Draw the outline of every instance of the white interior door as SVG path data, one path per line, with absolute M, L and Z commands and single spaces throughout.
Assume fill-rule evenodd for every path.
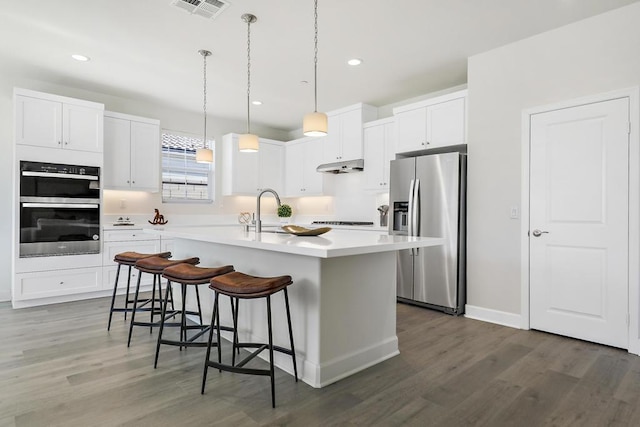
M 628 163 L 629 137 L 629 98 L 622 98 L 531 115 L 530 166 L 530 323 L 531 328 L 628 349 L 628 297 L 629 167 Z

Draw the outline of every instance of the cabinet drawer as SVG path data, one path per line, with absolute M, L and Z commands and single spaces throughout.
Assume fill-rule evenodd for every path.
M 127 228 L 129 229 L 117 230 L 105 230 L 103 240 L 106 242 L 131 241 L 155 241 L 159 240 L 159 236 L 146 233 L 141 229 L 135 229 Z
M 102 277 L 102 269 L 98 267 L 96 268 L 88 268 L 68 270 L 47 271 L 43 272 L 17 274 L 15 283 L 16 285 L 14 298 L 22 300 L 49 297 L 80 293 L 97 291 L 102 289 L 101 285 Z
M 103 266 L 107 266 L 118 265 L 112 261 L 116 254 L 129 251 L 133 251 L 141 253 L 157 253 L 161 252 L 160 247 L 160 240 L 158 239 L 151 241 L 135 241 L 113 242 L 104 242 L 103 259 Z

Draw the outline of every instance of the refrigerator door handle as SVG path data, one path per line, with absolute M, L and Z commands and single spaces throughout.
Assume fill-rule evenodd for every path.
M 420 227 L 419 228 L 420 206 L 420 180 L 416 178 L 414 185 L 413 203 L 412 218 L 411 220 L 412 224 L 413 236 L 418 236 Z
M 413 229 L 413 212 L 415 204 L 414 196 L 414 192 L 415 180 L 411 180 L 410 184 L 409 193 L 408 209 L 407 216 L 408 236 L 412 236 L 414 232 Z

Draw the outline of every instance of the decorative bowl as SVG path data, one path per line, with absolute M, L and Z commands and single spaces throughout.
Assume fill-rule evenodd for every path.
M 304 227 L 293 225 L 285 225 L 281 227 L 281 228 L 288 233 L 298 236 L 317 236 L 326 233 L 332 229 L 329 227 L 322 227 L 313 229 L 309 229 Z

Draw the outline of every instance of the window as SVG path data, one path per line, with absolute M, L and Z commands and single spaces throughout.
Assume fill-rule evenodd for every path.
M 162 135 L 162 184 L 163 202 L 197 201 L 208 202 L 213 201 L 214 177 L 214 168 L 212 164 L 197 163 L 195 159 L 196 148 L 203 146 L 203 138 L 197 136 L 163 130 Z M 209 147 L 214 147 L 214 141 L 208 140 Z

